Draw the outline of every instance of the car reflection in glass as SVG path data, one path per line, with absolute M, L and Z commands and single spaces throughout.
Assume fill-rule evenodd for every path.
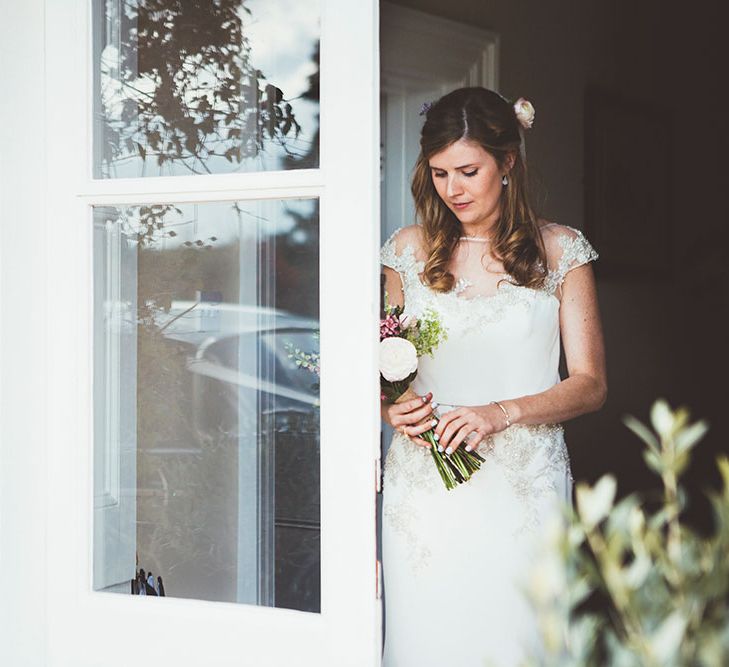
M 320 601 L 319 378 L 314 372 L 300 368 L 289 354 L 293 347 L 307 353 L 319 353 L 318 321 L 275 309 L 207 301 L 173 301 L 169 312 L 160 315 L 158 323 L 163 338 L 183 344 L 188 351 L 186 362 L 190 384 L 190 421 L 201 438 L 234 432 L 237 436 L 238 499 L 230 498 L 230 510 L 248 514 L 237 519 L 238 530 L 256 530 L 256 557 L 236 556 L 238 569 L 246 562 L 257 579 L 257 604 L 319 612 Z

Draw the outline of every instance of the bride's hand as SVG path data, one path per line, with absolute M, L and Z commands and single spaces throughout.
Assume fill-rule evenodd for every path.
M 401 403 L 382 403 L 381 412 L 383 420 L 395 430 L 407 435 L 415 444 L 430 447 L 430 443 L 418 436 L 433 427 L 430 421 L 420 424 L 423 420 L 432 415 L 433 407 L 430 402 L 432 398 L 432 391 L 426 394 Z
M 503 412 L 497 405 L 489 404 L 490 405 L 460 407 L 445 413 L 440 417 L 439 422 L 435 429 L 439 444 L 444 448 L 447 454 L 452 453 L 471 433 L 476 432 L 472 439 L 474 448 L 484 437 L 504 430 L 507 425 Z

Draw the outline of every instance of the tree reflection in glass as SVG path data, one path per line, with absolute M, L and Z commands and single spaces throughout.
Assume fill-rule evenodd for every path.
M 163 0 L 98 0 L 95 18 L 95 131 L 94 176 L 99 178 L 216 173 L 318 167 L 318 75 L 319 69 L 318 0 L 218 0 L 204 3 Z M 257 57 L 275 70 L 271 80 L 256 64 Z

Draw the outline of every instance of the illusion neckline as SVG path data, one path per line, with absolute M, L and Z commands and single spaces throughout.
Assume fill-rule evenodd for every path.
M 509 293 L 517 293 L 525 291 L 532 294 L 537 295 L 541 294 L 553 300 L 559 306 L 561 302 L 557 296 L 542 289 L 537 289 L 513 283 L 509 279 L 514 277 L 505 272 L 501 274 L 505 277 L 497 283 L 497 287 L 493 293 L 478 294 L 467 296 L 453 290 L 446 292 L 439 292 L 433 289 L 418 279 L 421 286 L 434 295 L 452 299 L 456 301 L 464 302 L 473 304 L 506 298 Z
M 420 274 L 424 268 L 425 262 L 416 258 L 414 246 L 410 243 L 406 243 L 402 249 L 402 253 L 407 253 L 410 257 L 412 262 L 416 280 L 420 287 L 424 289 L 436 297 L 450 298 L 463 303 L 472 303 L 483 302 L 485 303 L 503 298 L 506 293 L 513 289 L 518 291 L 523 290 L 536 294 L 543 294 L 558 304 L 558 307 L 561 303 L 560 300 L 555 294 L 542 289 L 537 289 L 528 287 L 510 282 L 509 278 L 514 278 L 508 272 L 504 272 L 500 275 L 507 279 L 499 282 L 495 292 L 486 294 L 477 294 L 470 296 L 465 296 L 452 290 L 445 292 L 441 292 L 434 290 L 422 281 Z M 503 286 L 507 286 L 505 290 Z

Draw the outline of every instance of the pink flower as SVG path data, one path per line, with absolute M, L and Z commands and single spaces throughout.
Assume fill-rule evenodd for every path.
M 401 324 L 398 318 L 393 315 L 388 315 L 385 319 L 381 320 L 380 329 L 380 339 L 381 341 L 387 338 L 398 336 L 402 330 Z

